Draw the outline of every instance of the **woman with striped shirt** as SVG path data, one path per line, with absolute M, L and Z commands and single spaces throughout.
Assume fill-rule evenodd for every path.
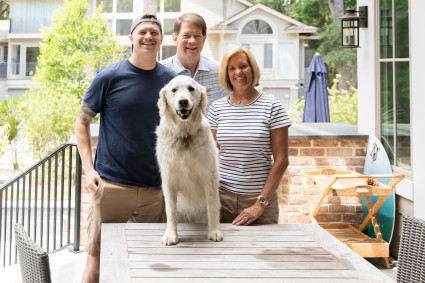
M 212 133 L 219 149 L 220 198 L 221 204 L 221 222 L 239 225 L 248 225 L 252 223 L 278 223 L 279 209 L 277 195 L 277 189 L 288 165 L 288 127 L 292 124 L 283 106 L 278 100 L 257 91 L 254 87 L 259 85 L 260 73 L 257 63 L 249 50 L 242 47 L 235 47 L 226 52 L 221 63 L 219 75 L 222 86 L 227 90 L 232 92 L 229 96 L 219 99 L 212 104 L 207 116 L 211 126 Z

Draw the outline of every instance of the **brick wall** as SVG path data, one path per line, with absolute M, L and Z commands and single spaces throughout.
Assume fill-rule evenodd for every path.
M 306 171 L 329 167 L 341 170 L 351 170 L 362 173 L 364 165 L 367 148 L 367 138 L 358 138 L 354 139 L 289 139 L 289 166 L 286 172 L 278 190 L 280 211 L 279 223 L 308 223 L 308 208 L 300 175 L 300 171 Z M 327 196 L 320 209 L 316 218 L 319 223 L 361 223 L 362 219 L 361 197 L 341 197 Z M 316 187 L 310 185 L 309 191 L 314 204 L 320 192 Z
M 329 167 L 342 170 L 352 170 L 362 173 L 367 149 L 367 138 L 360 138 L 356 139 L 289 139 L 289 166 L 278 189 L 280 210 L 279 223 L 308 223 L 308 208 L 299 172 Z M 316 218 L 319 223 L 361 223 L 362 219 L 362 214 L 361 199 L 358 197 L 339 197 L 327 196 Z M 87 238 L 86 234 L 89 193 L 85 185 L 85 179 L 83 174 L 82 182 L 83 186 L 82 193 L 81 220 L 81 244 L 85 245 Z M 314 203 L 320 192 L 318 189 L 311 185 L 309 191 Z M 97 144 L 97 139 L 92 139 L 93 157 Z

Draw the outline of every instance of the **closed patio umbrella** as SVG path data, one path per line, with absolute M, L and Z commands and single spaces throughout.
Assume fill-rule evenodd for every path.
M 305 98 L 305 103 L 302 122 L 305 123 L 311 123 L 330 122 L 329 109 L 328 99 L 327 82 L 327 72 L 324 62 L 323 64 L 322 56 L 318 53 L 316 53 L 313 58 L 308 69 L 309 74 L 309 78 Z

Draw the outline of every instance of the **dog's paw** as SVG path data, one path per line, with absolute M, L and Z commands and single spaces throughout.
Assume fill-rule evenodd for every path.
M 163 245 L 168 245 L 166 246 L 172 245 L 176 245 L 178 242 L 178 238 L 176 233 L 168 232 L 166 231 L 162 238 L 162 241 L 161 241 Z
M 223 235 L 221 231 L 217 229 L 218 230 L 215 230 L 209 231 L 208 235 L 208 239 L 214 241 L 219 242 L 217 241 L 222 241 L 223 239 Z

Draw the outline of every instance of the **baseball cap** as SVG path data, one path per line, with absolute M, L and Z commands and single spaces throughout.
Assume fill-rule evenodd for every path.
M 160 31 L 162 35 L 162 28 L 161 23 L 158 19 L 151 17 L 153 18 L 142 18 L 142 16 L 137 16 L 133 21 L 131 26 L 130 35 L 138 25 L 143 22 L 152 22 L 157 24 L 160 30 Z

